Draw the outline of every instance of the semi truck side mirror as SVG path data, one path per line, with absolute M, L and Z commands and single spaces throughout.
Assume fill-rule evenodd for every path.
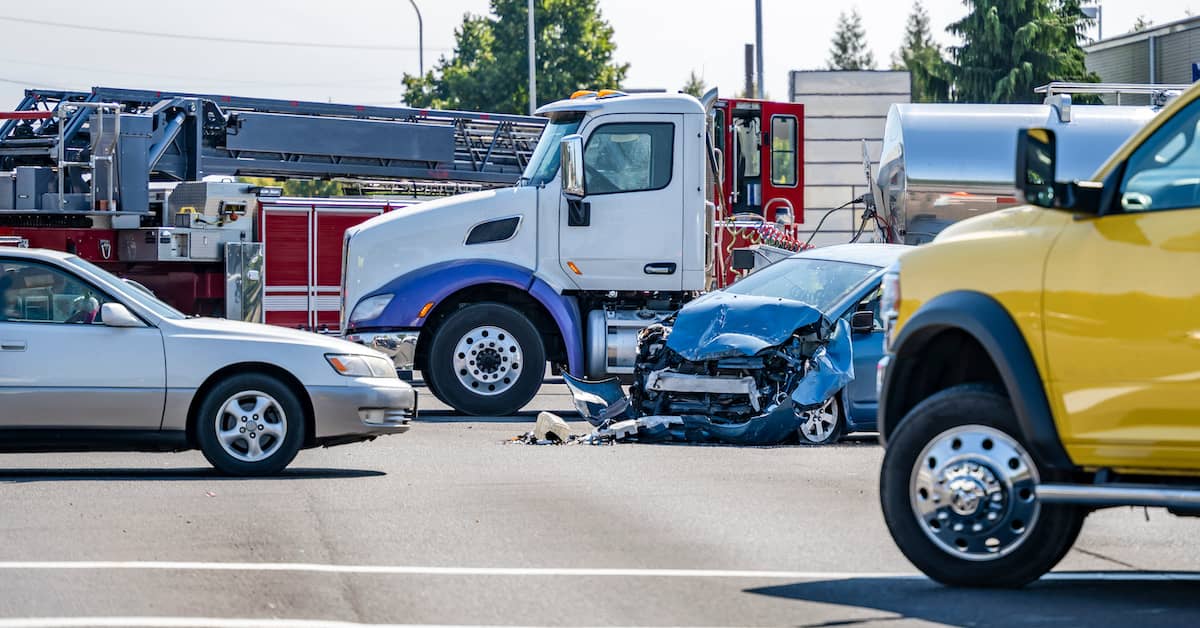
M 581 135 L 573 134 L 563 137 L 560 143 L 560 159 L 562 171 L 562 193 L 568 200 L 579 200 L 586 196 L 583 157 L 583 139 Z
M 1054 131 L 1042 128 L 1031 128 L 1018 131 L 1016 154 L 1016 188 L 1024 196 L 1024 202 L 1047 208 L 1062 207 L 1061 199 L 1057 198 L 1055 182 L 1056 172 L 1056 137 Z

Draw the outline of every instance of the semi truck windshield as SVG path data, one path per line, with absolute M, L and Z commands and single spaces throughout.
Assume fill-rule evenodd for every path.
M 554 179 L 559 168 L 560 156 L 559 145 L 563 137 L 577 132 L 584 114 L 572 112 L 554 116 L 544 130 L 521 180 L 526 185 L 540 186 Z

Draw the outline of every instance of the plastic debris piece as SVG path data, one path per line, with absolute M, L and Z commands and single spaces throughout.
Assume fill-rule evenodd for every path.
M 538 414 L 537 420 L 533 431 L 533 435 L 536 440 L 556 440 L 559 442 L 567 442 L 570 437 L 570 427 L 565 420 L 553 413 L 544 411 Z

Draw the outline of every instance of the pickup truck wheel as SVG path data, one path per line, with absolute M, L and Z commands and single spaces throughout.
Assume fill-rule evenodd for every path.
M 988 388 L 968 384 L 947 389 L 926 399 L 909 412 L 889 439 L 880 477 L 880 497 L 886 523 L 897 545 L 910 561 L 932 579 L 951 586 L 1018 587 L 1037 579 L 1058 563 L 1074 543 L 1086 512 L 1071 506 L 1040 503 L 1035 492 L 1042 473 L 1017 434 L 1015 414 L 1008 398 Z
M 428 373 L 431 389 L 458 411 L 469 414 L 502 416 L 512 414 L 528 403 L 538 391 L 543 380 L 546 360 L 544 345 L 536 327 L 519 311 L 509 306 L 495 303 L 483 303 L 462 308 L 449 316 L 436 331 L 430 348 Z
M 844 434 L 844 423 L 839 395 L 835 394 L 820 407 L 803 413 L 801 425 L 797 431 L 800 444 L 805 445 L 824 445 L 837 443 Z
M 194 436 L 204 456 L 217 470 L 230 475 L 268 475 L 278 473 L 294 459 L 304 441 L 305 424 L 304 411 L 295 394 L 286 386 L 273 377 L 257 374 L 239 374 L 224 380 L 208 391 L 197 411 Z

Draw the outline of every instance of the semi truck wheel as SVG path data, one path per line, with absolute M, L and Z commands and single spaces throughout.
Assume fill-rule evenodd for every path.
M 932 579 L 951 586 L 1018 587 L 1037 579 L 1058 563 L 1074 543 L 1087 511 L 1072 506 L 1040 503 L 1035 492 L 1042 473 L 1020 439 L 1012 404 L 1006 397 L 986 387 L 970 384 L 953 387 L 931 396 L 910 411 L 888 441 L 881 472 L 880 497 L 885 520 L 898 547 L 913 564 Z
M 546 359 L 544 344 L 535 326 L 523 313 L 509 306 L 495 303 L 482 303 L 463 308 L 450 315 L 435 332 L 430 346 L 428 376 L 431 389 L 458 411 L 473 415 L 505 416 L 516 412 L 534 397 L 543 382 Z

